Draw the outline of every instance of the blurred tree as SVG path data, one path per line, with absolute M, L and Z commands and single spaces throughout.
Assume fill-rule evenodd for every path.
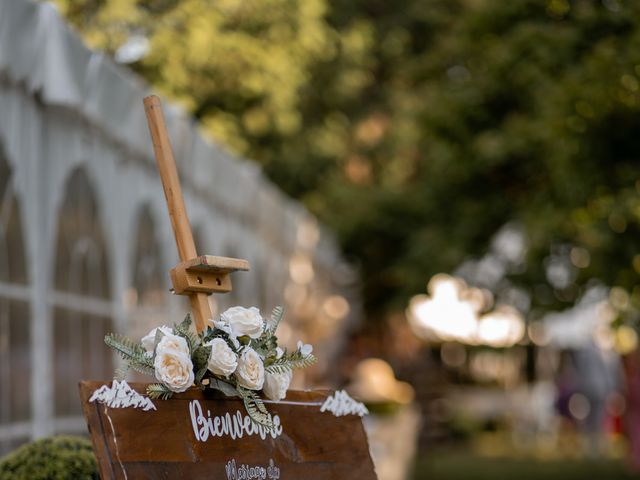
M 91 44 L 123 58 L 138 45 L 139 57 L 128 58 L 135 70 L 198 117 L 212 134 L 234 151 L 260 161 L 268 175 L 287 192 L 301 199 L 339 234 L 345 252 L 361 266 L 367 312 L 372 319 L 383 318 L 388 310 L 403 308 L 409 296 L 422 291 L 429 276 L 439 271 L 451 271 L 468 257 L 484 253 L 493 234 L 506 222 L 515 220 L 524 226 L 530 244 L 525 267 L 511 273 L 511 281 L 533 291 L 533 303 L 547 309 L 574 302 L 592 277 L 625 288 L 640 305 L 640 257 L 635 246 L 640 223 L 640 114 L 640 3 L 617 0 L 526 0 L 505 3 L 486 0 L 275 0 L 262 1 L 210 0 L 55 0 Z M 547 277 L 552 262 L 562 261 L 569 281 L 559 282 Z
M 422 188 L 422 205 L 447 205 L 447 209 L 437 209 L 424 218 L 436 218 L 441 211 L 437 232 L 424 231 L 427 238 L 440 237 L 428 243 L 432 251 L 473 252 L 485 248 L 487 236 L 507 219 L 517 219 L 524 225 L 530 243 L 526 267 L 512 279 L 530 287 L 550 283 L 554 296 L 548 296 L 546 288 L 534 289 L 534 305 L 548 307 L 574 303 L 592 278 L 633 291 L 636 302 L 640 301 L 640 292 L 636 287 L 640 264 L 636 244 L 639 220 L 640 125 L 638 83 L 640 72 L 640 5 L 630 2 L 579 0 L 570 2 L 562 0 L 532 1 L 503 4 L 485 1 L 466 2 L 464 10 L 430 49 L 426 59 L 417 66 L 417 75 L 425 79 L 415 90 L 424 100 L 417 121 L 422 127 L 420 146 L 425 160 L 417 188 Z M 419 236 L 414 236 L 420 243 L 413 243 L 406 256 L 414 265 L 427 256 Z M 548 269 L 554 261 L 566 267 L 566 280 L 552 278 Z
M 239 2 L 235 0 L 56 0 L 58 7 L 84 35 L 89 44 L 122 58 L 163 92 L 193 113 L 206 129 L 236 152 L 257 157 L 267 165 L 274 154 L 272 145 L 300 131 L 301 121 L 299 108 L 301 87 L 308 82 L 308 70 L 310 64 L 331 53 L 328 28 L 324 21 L 325 5 L 323 0 L 252 0 Z

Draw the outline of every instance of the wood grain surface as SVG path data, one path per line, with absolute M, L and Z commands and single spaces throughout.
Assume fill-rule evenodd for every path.
M 327 412 L 321 413 L 319 408 L 332 391 L 289 391 L 285 400 L 278 402 L 265 402 L 271 414 L 279 416 L 283 432 L 276 438 L 245 434 L 240 438 L 232 438 L 228 435 L 211 436 L 204 441 L 198 440 L 190 412 L 190 405 L 199 404 L 204 416 L 219 417 L 240 415 L 246 416 L 242 401 L 214 392 L 203 392 L 195 388 L 166 400 L 153 400 L 157 410 L 147 411 L 131 408 L 115 409 L 96 402 L 89 403 L 90 395 L 106 382 L 80 382 L 82 405 L 103 479 L 224 479 L 228 480 L 271 479 L 376 479 L 361 418 L 353 415 L 337 417 Z M 131 387 L 143 395 L 147 384 L 132 383 Z
M 166 127 L 165 119 L 162 109 L 160 100 L 155 94 L 144 98 L 145 110 L 157 165 L 161 179 L 171 222 L 174 233 L 180 259 L 184 262 L 197 257 L 195 245 L 180 184 L 178 173 Z M 211 311 L 208 298 L 206 293 L 196 292 L 189 295 L 190 303 L 195 325 L 198 332 L 202 332 L 211 316 Z

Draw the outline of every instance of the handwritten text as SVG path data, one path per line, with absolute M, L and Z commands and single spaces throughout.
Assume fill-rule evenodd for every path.
M 269 429 L 252 421 L 249 416 L 244 415 L 238 410 L 234 413 L 228 413 L 218 416 L 211 416 L 211 411 L 207 410 L 205 415 L 202 406 L 198 400 L 192 400 L 189 404 L 189 409 L 192 426 L 194 434 L 197 440 L 201 442 L 205 442 L 211 437 L 221 437 L 226 435 L 234 439 L 241 438 L 245 435 L 259 435 L 263 441 L 268 435 L 275 439 L 282 434 L 283 430 L 280 419 L 278 415 L 272 417 L 273 428 Z
M 236 459 L 232 459 L 225 465 L 227 480 L 276 480 L 280 478 L 280 469 L 274 463 L 273 459 L 270 459 L 268 468 L 258 465 L 252 466 L 245 464 L 236 465 Z

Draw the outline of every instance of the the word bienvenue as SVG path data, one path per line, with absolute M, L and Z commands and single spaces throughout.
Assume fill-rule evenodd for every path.
M 270 459 L 269 466 L 254 465 L 254 466 L 243 464 L 237 465 L 235 459 L 231 459 L 225 466 L 227 480 L 276 480 L 280 478 L 280 468 L 275 465 L 273 459 Z
M 283 431 L 279 415 L 272 416 L 273 428 L 269 429 L 252 421 L 250 417 L 242 414 L 238 409 L 235 413 L 225 413 L 227 414 L 212 417 L 211 411 L 207 409 L 205 416 L 202 406 L 198 400 L 192 400 L 189 404 L 189 410 L 193 431 L 197 440 L 201 442 L 205 442 L 211 437 L 216 437 L 229 436 L 233 439 L 241 438 L 244 436 L 259 435 L 263 441 L 268 435 L 275 439 L 281 435 Z

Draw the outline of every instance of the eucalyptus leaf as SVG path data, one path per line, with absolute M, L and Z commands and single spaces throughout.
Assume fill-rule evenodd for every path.
M 235 387 L 228 383 L 218 379 L 212 378 L 210 381 L 210 388 L 218 390 L 226 396 L 235 397 L 242 397 L 238 391 Z

